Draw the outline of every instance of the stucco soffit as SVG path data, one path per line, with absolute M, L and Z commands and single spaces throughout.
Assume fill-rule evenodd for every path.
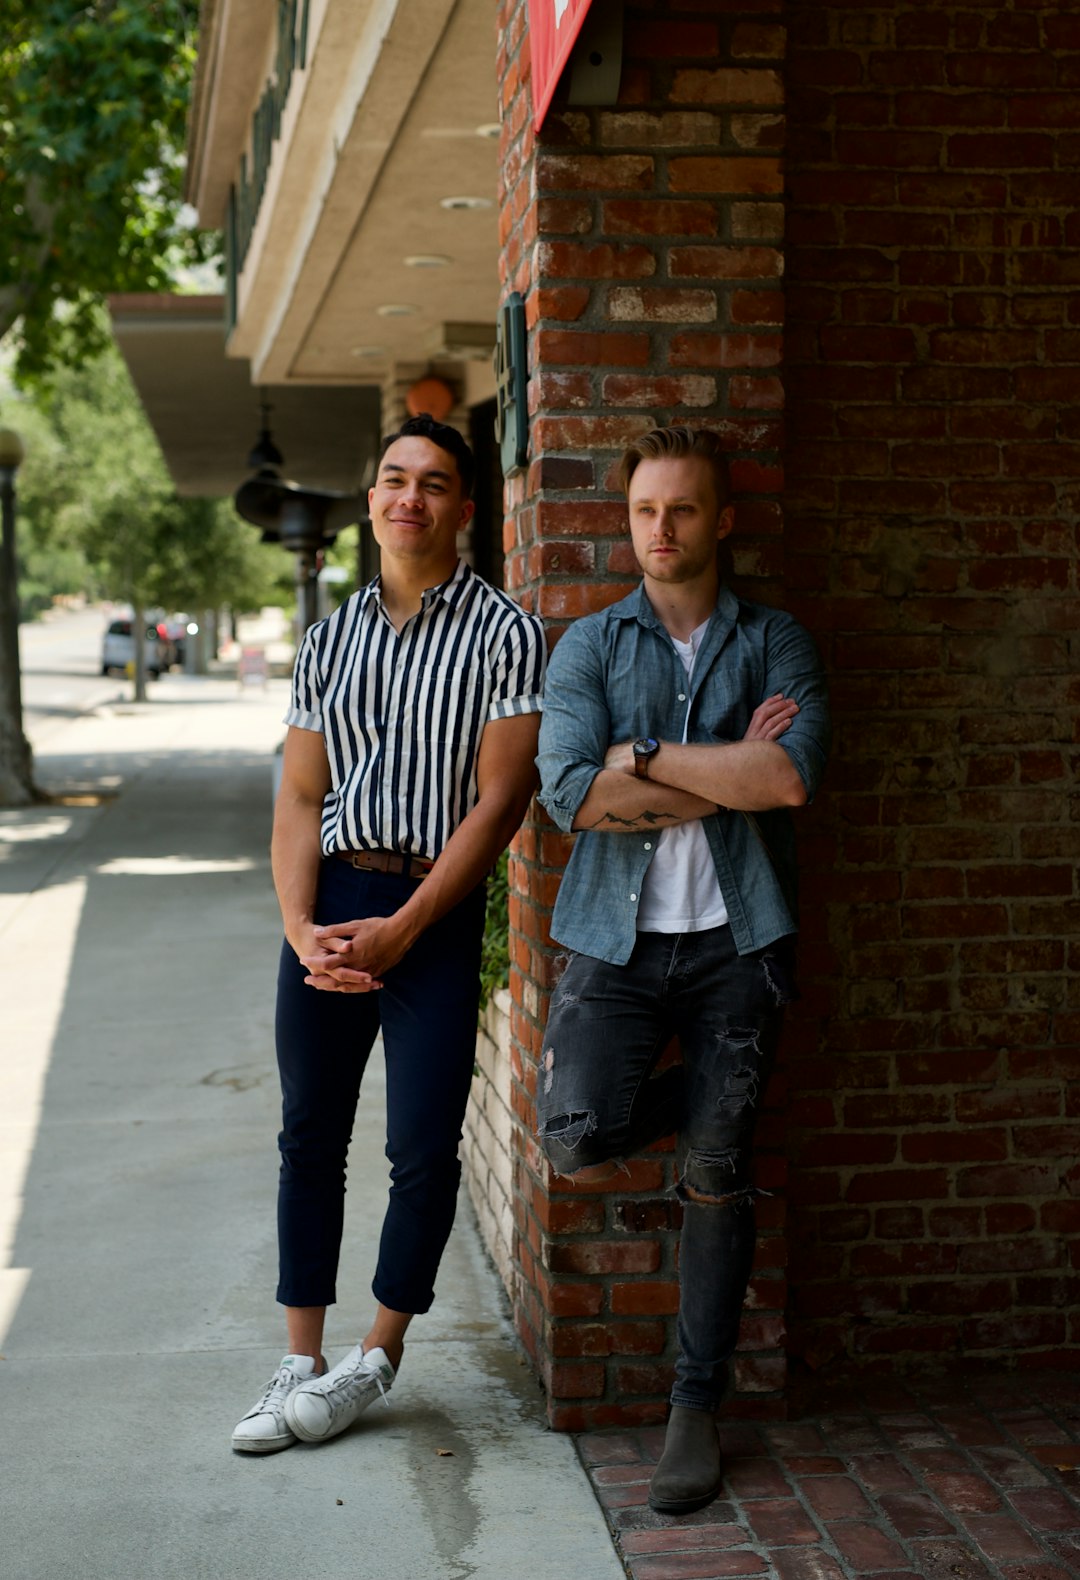
M 355 4 L 330 0 L 311 51 L 292 135 L 282 139 L 281 180 L 269 182 L 241 281 L 238 320 L 229 351 L 251 356 L 255 378 L 286 379 L 300 343 L 362 220 L 365 210 L 455 8 L 455 0 L 374 0 L 358 33 Z

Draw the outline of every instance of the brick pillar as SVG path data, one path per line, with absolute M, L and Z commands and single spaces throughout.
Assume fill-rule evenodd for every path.
M 727 441 L 737 504 L 734 562 L 742 590 L 764 602 L 779 596 L 783 568 L 779 465 L 782 184 L 778 155 L 783 105 L 779 3 L 747 5 L 750 16 L 692 3 L 627 4 L 622 95 L 614 108 L 568 108 L 558 97 L 538 137 L 533 134 L 525 0 L 505 0 L 500 20 L 502 286 L 525 296 L 529 329 L 531 465 L 506 486 L 507 587 L 548 620 L 553 642 L 572 618 L 600 609 L 629 591 L 638 578 L 613 474 L 622 444 L 659 422 L 680 420 L 717 428 Z M 547 927 L 569 844 L 535 808 L 512 850 L 511 886 L 517 1327 L 548 1391 L 551 1424 L 569 1429 L 662 1419 L 670 1383 L 677 1293 L 677 1204 L 668 1150 L 641 1157 L 607 1190 L 577 1190 L 554 1179 L 534 1140 L 534 1092 L 548 996 L 558 965 Z M 761 1241 L 743 1328 L 733 1407 L 746 1413 L 778 1413 L 785 1371 L 783 1316 L 786 1300 L 783 1171 L 775 1091 L 763 1127 Z

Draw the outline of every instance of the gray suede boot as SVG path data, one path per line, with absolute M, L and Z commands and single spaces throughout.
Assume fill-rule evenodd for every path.
M 664 1451 L 650 1482 L 649 1504 L 656 1511 L 669 1514 L 689 1513 L 708 1504 L 719 1492 L 722 1479 L 722 1464 L 715 1416 L 712 1412 L 673 1405 L 668 1422 Z

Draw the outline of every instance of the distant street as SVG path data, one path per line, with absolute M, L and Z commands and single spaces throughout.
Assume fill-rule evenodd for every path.
M 97 606 L 78 612 L 57 611 L 45 619 L 21 625 L 20 632 L 24 729 L 35 749 L 66 722 L 102 702 L 129 696 L 131 685 L 120 675 L 101 676 L 101 639 L 107 623 L 105 611 Z

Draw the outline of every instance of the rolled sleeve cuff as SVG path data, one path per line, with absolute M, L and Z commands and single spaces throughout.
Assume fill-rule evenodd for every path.
M 825 763 L 823 758 L 819 758 L 818 754 L 794 743 L 789 744 L 781 738 L 777 743 L 784 749 L 791 760 L 805 788 L 807 805 L 812 804 L 818 787 L 823 776 Z
M 527 695 L 511 698 L 498 699 L 490 705 L 488 713 L 488 722 L 498 719 L 540 712 L 542 707 L 542 699 L 539 692 Z
M 557 790 L 540 792 L 538 799 L 558 827 L 564 832 L 571 832 L 574 820 L 595 778 L 600 771 L 599 767 L 589 764 L 585 764 L 569 771 L 561 779 Z
M 294 706 L 290 707 L 283 719 L 283 723 L 290 727 L 294 727 L 315 732 L 322 732 L 322 717 L 320 713 L 313 713 L 304 711 Z

